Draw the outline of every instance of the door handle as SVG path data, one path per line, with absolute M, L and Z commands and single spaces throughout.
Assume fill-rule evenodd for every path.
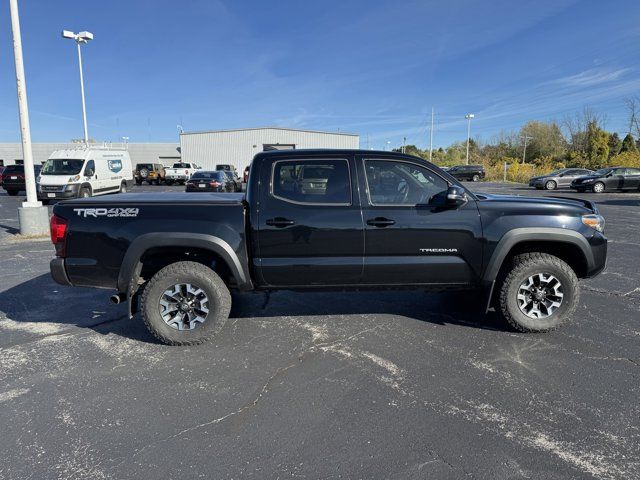
M 368 219 L 366 223 L 371 226 L 381 227 L 380 228 L 393 225 L 396 223 L 395 220 L 389 219 L 382 217 L 374 217 L 376 218 Z
M 291 220 L 281 217 L 277 217 L 270 219 L 266 220 L 266 225 L 271 226 L 273 226 L 279 228 L 283 228 L 287 226 L 295 225 L 295 221 Z

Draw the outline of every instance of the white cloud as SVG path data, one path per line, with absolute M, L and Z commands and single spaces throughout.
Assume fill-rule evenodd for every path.
M 594 68 L 572 75 L 563 77 L 556 80 L 553 82 L 556 83 L 572 87 L 587 87 L 599 85 L 617 81 L 632 69 L 626 68 L 616 69 L 598 68 Z

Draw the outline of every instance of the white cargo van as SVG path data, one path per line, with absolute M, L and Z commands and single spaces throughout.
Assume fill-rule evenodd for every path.
M 131 161 L 128 151 L 111 149 L 104 147 L 83 147 L 83 148 L 59 150 L 53 152 L 43 166 L 37 181 L 38 199 L 46 204 L 49 200 L 87 197 L 111 193 L 124 193 L 133 183 L 133 173 Z

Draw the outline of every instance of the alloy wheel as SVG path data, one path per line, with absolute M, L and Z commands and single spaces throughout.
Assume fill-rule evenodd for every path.
M 209 299 L 205 292 L 199 287 L 190 283 L 179 283 L 165 290 L 161 296 L 159 302 L 160 315 L 165 323 L 176 330 L 192 330 L 205 321 L 209 312 Z
M 538 273 L 530 276 L 522 282 L 518 289 L 517 297 L 517 301 L 520 311 L 528 317 L 536 319 L 542 319 L 551 316 L 562 304 L 564 297 L 563 288 L 561 283 L 554 275 L 543 273 Z

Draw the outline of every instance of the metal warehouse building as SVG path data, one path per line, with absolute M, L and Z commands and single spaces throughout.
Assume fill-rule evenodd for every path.
M 262 151 L 280 149 L 303 149 L 307 148 L 354 149 L 359 148 L 359 135 L 353 134 L 291 129 L 275 127 L 193 132 L 185 132 L 180 134 L 180 143 L 183 162 L 193 162 L 205 169 L 215 169 L 216 164 L 234 164 L 239 172 L 249 165 L 254 155 Z
M 170 166 L 181 158 L 179 147 L 178 143 L 129 143 L 125 145 L 121 144 L 108 144 L 96 143 L 89 146 L 101 146 L 106 145 L 115 148 L 126 148 L 129 152 L 133 165 L 137 163 L 156 162 L 162 163 L 166 166 Z M 42 164 L 50 155 L 53 151 L 58 150 L 72 148 L 76 148 L 82 144 L 77 143 L 33 143 L 32 147 L 35 164 Z M 0 143 L 0 166 L 6 165 L 21 164 L 23 160 L 22 147 L 21 143 Z

